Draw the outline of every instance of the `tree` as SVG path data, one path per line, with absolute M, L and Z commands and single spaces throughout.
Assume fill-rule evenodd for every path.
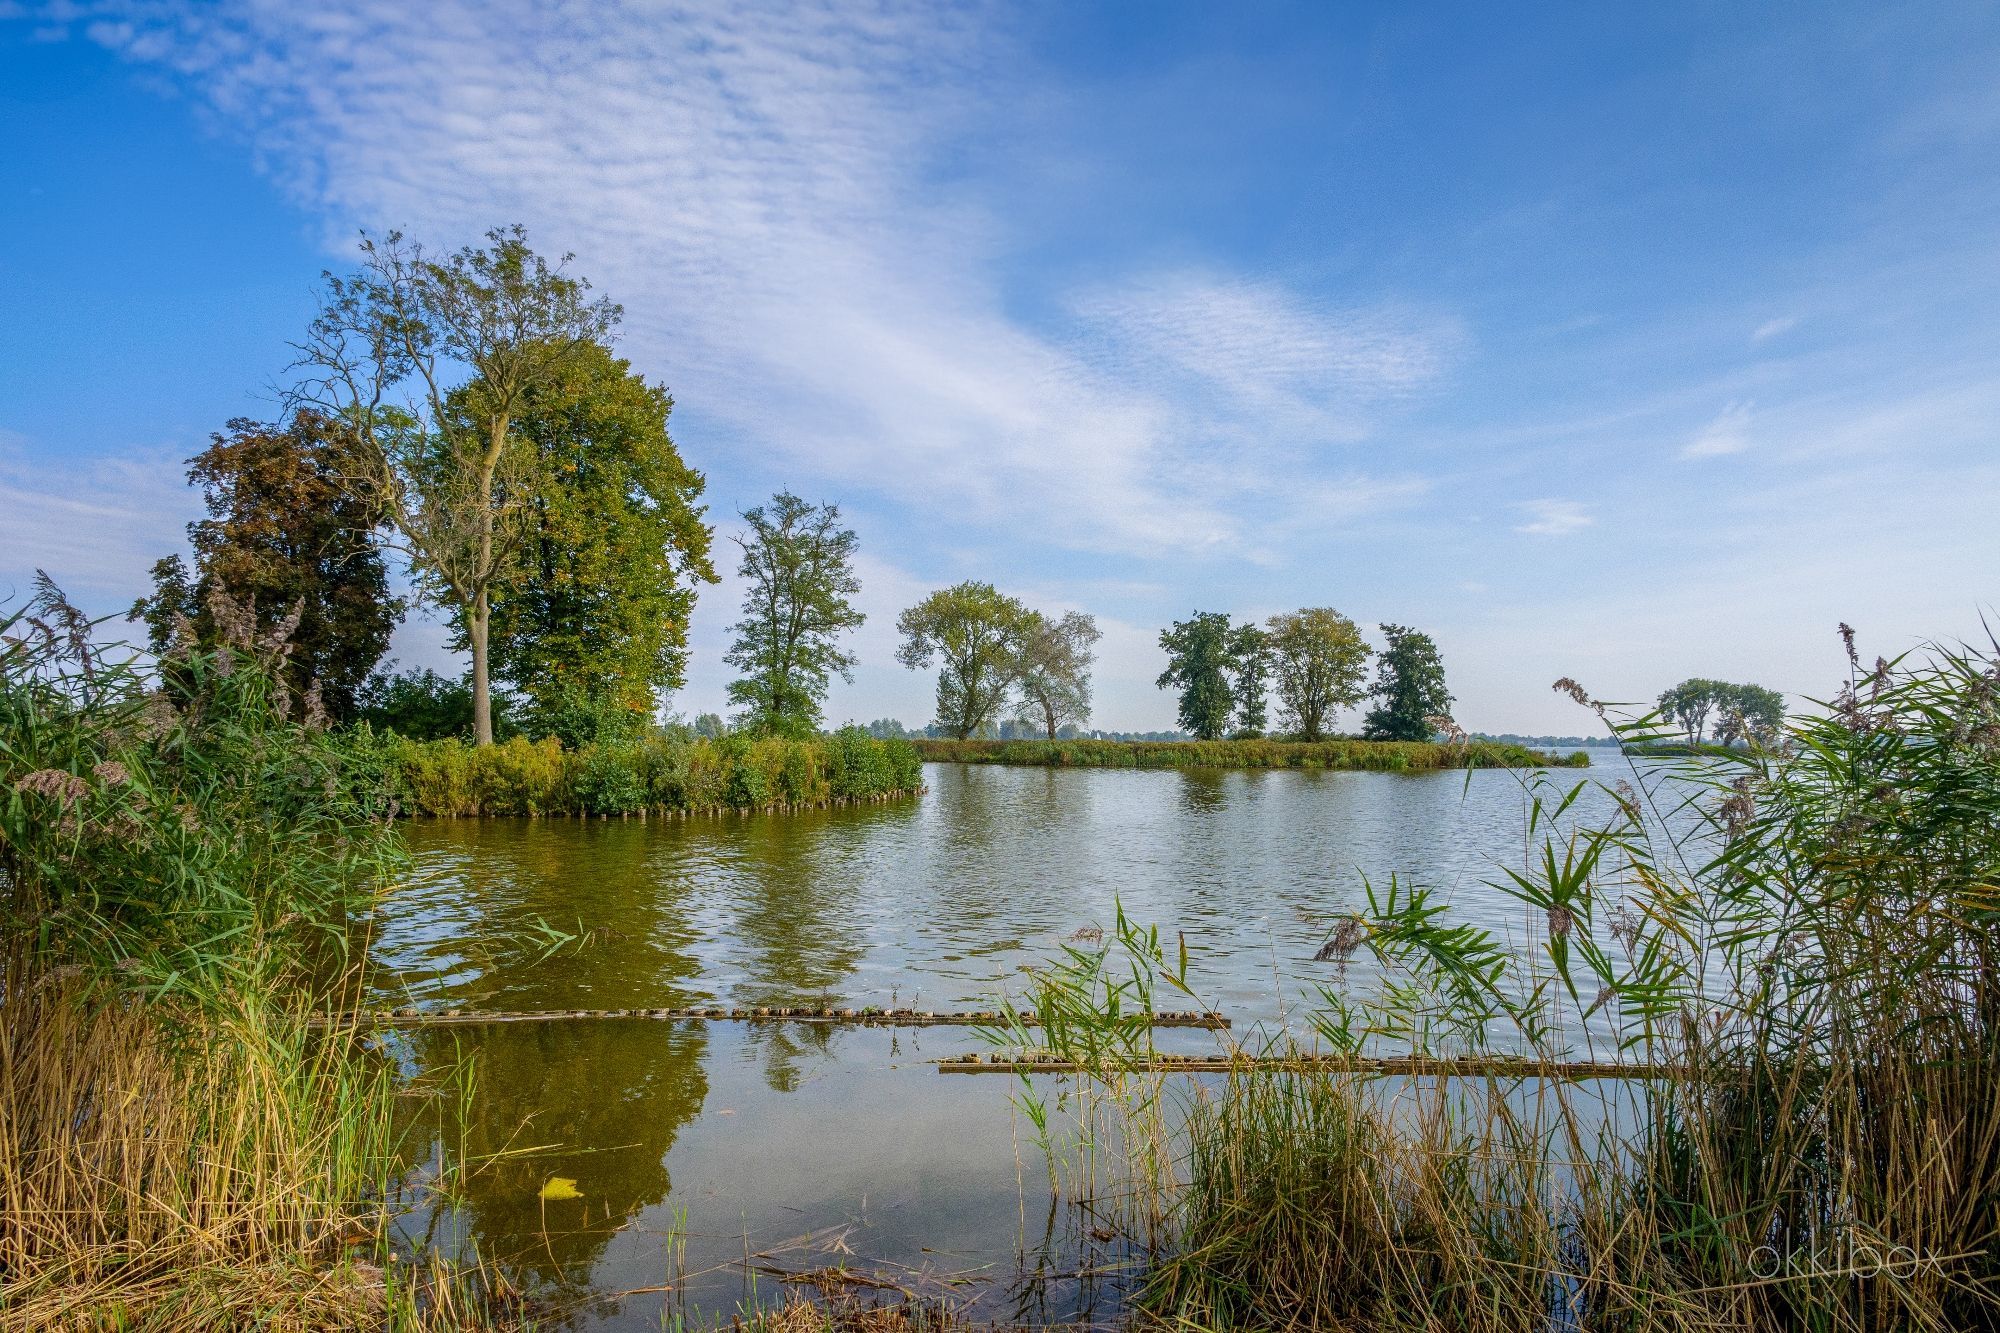
M 472 695 L 468 684 L 463 679 L 448 679 L 427 668 L 393 673 L 378 670 L 359 691 L 356 719 L 381 732 L 392 731 L 411 740 L 432 740 L 472 735 Z M 505 709 L 496 703 L 494 718 L 496 734 L 504 737 L 514 731 Z
M 378 512 L 344 480 L 351 467 L 345 436 L 319 414 L 302 410 L 281 426 L 236 418 L 189 462 L 188 479 L 201 488 L 209 517 L 186 527 L 195 562 L 193 573 L 179 556 L 166 557 L 153 567 L 154 592 L 134 605 L 130 616 L 145 621 L 154 653 L 165 654 L 177 619 L 185 619 L 203 644 L 215 642 L 210 593 L 219 588 L 253 610 L 260 634 L 297 613 L 285 673 L 300 694 L 316 687 L 327 715 L 339 722 L 354 717 L 358 692 L 387 647 L 403 605 L 388 593 L 385 567 L 371 535 Z
M 1228 676 L 1234 665 L 1230 617 L 1224 613 L 1195 612 L 1189 620 L 1176 623 L 1160 634 L 1160 646 L 1169 654 L 1169 665 L 1157 680 L 1158 689 L 1178 688 L 1181 692 L 1178 713 L 1180 725 L 1201 740 L 1212 740 L 1224 735 L 1236 703 Z
M 530 391 L 558 379 L 588 345 L 603 341 L 623 313 L 614 303 L 589 299 L 589 284 L 562 271 L 570 255 L 553 267 L 530 249 L 522 227 L 489 230 L 487 248 L 465 247 L 438 261 L 396 232 L 361 242 L 362 266 L 350 276 L 325 275 L 321 305 L 297 351 L 295 400 L 322 409 L 348 431 L 357 449 L 357 481 L 382 512 L 409 557 L 424 594 L 450 611 L 471 652 L 475 742 L 484 746 L 493 740 L 489 641 L 493 594 L 520 536 L 535 457 L 512 427 Z M 457 394 L 446 377 L 459 367 L 470 369 L 473 383 Z
M 1724 745 L 1769 737 L 1783 725 L 1785 713 L 1783 693 L 1752 684 L 1736 684 L 1708 678 L 1690 678 L 1662 693 L 1658 700 L 1659 713 L 1682 728 L 1689 745 L 1700 745 L 1706 741 L 1711 717 L 1715 720 L 1715 741 Z
M 1718 740 L 1725 745 L 1741 741 L 1767 742 L 1775 736 L 1785 722 L 1785 698 L 1782 692 L 1752 684 L 1737 684 L 1729 687 L 1729 692 L 1722 701 L 1722 717 L 1718 725 Z
M 1092 616 L 1071 610 L 1055 620 L 1035 613 L 1023 636 L 1022 663 L 1018 687 L 1022 722 L 1039 723 L 1048 740 L 1057 740 L 1059 730 L 1066 725 L 1079 725 L 1088 721 L 1091 708 L 1091 669 L 1094 659 L 1094 646 L 1102 636 Z
M 896 654 L 898 662 L 911 669 L 924 669 L 935 660 L 941 665 L 937 689 L 937 725 L 957 739 L 965 739 L 988 724 L 1003 708 L 1022 671 L 1024 639 L 1034 616 L 1021 602 L 998 592 L 990 583 L 968 581 L 933 593 L 900 616 L 897 626 L 904 639 Z
M 1705 740 L 1708 718 L 1730 689 L 1726 683 L 1708 678 L 1689 678 L 1663 692 L 1656 703 L 1662 716 L 1681 727 L 1690 745 L 1699 745 Z
M 1230 631 L 1229 650 L 1231 661 L 1230 686 L 1236 707 L 1236 737 L 1257 738 L 1264 736 L 1268 726 L 1266 700 L 1268 679 L 1271 669 L 1271 637 L 1253 622 L 1246 622 Z
M 1429 739 L 1437 730 L 1437 719 L 1449 719 L 1453 698 L 1447 687 L 1441 658 L 1434 640 L 1426 633 L 1401 625 L 1381 624 L 1388 645 L 1378 656 L 1378 674 L 1371 693 L 1383 702 L 1365 718 L 1364 735 L 1372 739 L 1417 741 Z
M 717 581 L 709 556 L 712 531 L 702 522 L 703 476 L 685 464 L 668 431 L 673 398 L 599 343 L 585 343 L 553 371 L 521 392 L 510 428 L 524 456 L 524 484 L 516 512 L 519 530 L 490 584 L 492 677 L 516 695 L 525 728 L 575 745 L 638 730 L 652 719 L 661 695 L 684 684 L 688 626 L 699 582 Z M 477 379 L 452 396 L 455 402 L 487 393 Z
M 1365 670 L 1370 651 L 1353 621 L 1330 608 L 1308 608 L 1271 617 L 1267 623 L 1272 673 L 1287 729 L 1306 741 L 1322 740 L 1329 718 L 1337 709 L 1354 705 L 1365 697 Z
M 864 623 L 865 616 L 848 601 L 861 588 L 852 566 L 858 538 L 853 530 L 841 528 L 838 506 L 808 503 L 788 492 L 779 492 L 769 504 L 743 512 L 749 534 L 734 539 L 743 552 L 739 572 L 747 581 L 742 621 L 732 627 L 737 639 L 724 659 L 747 674 L 729 685 L 730 700 L 744 707 L 743 724 L 757 733 L 807 737 L 817 731 L 832 673 L 850 682 L 855 658 L 840 647 L 840 636 Z

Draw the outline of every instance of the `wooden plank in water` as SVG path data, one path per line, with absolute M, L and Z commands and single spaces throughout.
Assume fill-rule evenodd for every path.
M 1272 1073 L 1297 1072 L 1449 1077 L 1545 1078 L 1559 1080 L 1611 1079 L 1650 1080 L 1674 1079 L 1681 1076 L 1671 1065 L 1573 1061 L 1544 1061 L 1502 1057 L 1430 1059 L 1403 1057 L 1299 1057 L 1209 1056 L 1158 1054 L 1134 1062 L 1107 1062 L 1105 1072 L 1136 1073 Z M 941 1073 L 1068 1073 L 1091 1072 L 1077 1061 L 993 1053 L 952 1057 L 934 1062 Z
M 309 1023 L 316 1027 L 484 1026 L 511 1023 L 534 1023 L 615 1020 L 690 1021 L 729 1021 L 759 1023 L 796 1023 L 865 1026 L 1001 1026 L 1007 1018 L 998 1011 L 947 1012 L 888 1009 L 781 1007 L 730 1008 L 700 1007 L 599 1010 L 498 1011 L 401 1009 L 315 1015 Z M 1226 1029 L 1230 1020 L 1219 1014 L 1188 1011 L 1135 1016 L 1125 1021 L 1132 1026 Z M 1015 1019 L 1025 1026 L 1040 1026 L 1032 1010 L 1018 1013 Z

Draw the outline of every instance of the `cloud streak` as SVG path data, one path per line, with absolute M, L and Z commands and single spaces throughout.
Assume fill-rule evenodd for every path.
M 518 3 L 413 5 L 370 2 L 308 14 L 248 3 L 195 11 L 122 5 L 87 26 L 90 38 L 138 63 L 172 70 L 295 196 L 346 228 L 398 225 L 452 243 L 501 220 L 525 220 L 541 245 L 576 249 L 580 268 L 627 305 L 626 351 L 735 442 L 740 457 L 907 502 L 944 503 L 973 525 L 1033 528 L 1055 543 L 1138 553 L 1240 546 L 1276 503 L 1267 478 L 1281 465 L 1308 482 L 1321 452 L 1365 438 L 1379 404 L 1435 381 L 1459 336 L 1449 321 L 1390 311 L 1324 309 L 1273 282 L 1227 274 L 1167 273 L 1112 281 L 1072 298 L 1070 329 L 1041 329 L 1011 314 L 1000 274 L 1004 235 L 995 211 L 936 189 L 929 169 L 977 130 L 968 88 L 980 84 L 989 107 L 1006 53 L 980 12 L 895 3 L 583 10 Z M 1408 483 L 1366 476 L 1350 457 L 1321 477 L 1358 503 Z

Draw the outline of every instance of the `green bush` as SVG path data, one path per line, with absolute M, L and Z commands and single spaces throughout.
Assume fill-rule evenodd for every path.
M 656 732 L 639 738 L 566 749 L 554 738 L 532 742 L 519 738 L 480 749 L 455 738 L 424 742 L 374 734 L 363 728 L 354 735 L 353 749 L 406 814 L 447 817 L 487 815 L 627 815 L 645 812 L 698 813 L 737 808 L 808 807 L 876 799 L 920 790 L 922 762 L 908 742 L 875 740 L 856 727 L 828 737 L 800 740 L 732 735 L 714 739 Z

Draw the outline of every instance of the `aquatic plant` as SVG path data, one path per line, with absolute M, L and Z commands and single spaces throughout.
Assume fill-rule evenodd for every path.
M 1792 719 L 1768 745 L 1637 765 L 1638 784 L 1608 783 L 1609 819 L 1577 817 L 1586 788 L 1541 773 L 1524 783 L 1530 858 L 1494 882 L 1540 924 L 1535 940 L 1513 942 L 1461 921 L 1426 887 L 1398 877 L 1366 888 L 1367 908 L 1334 922 L 1321 957 L 1343 967 L 1313 1017 L 1314 1051 L 1399 1054 L 1418 1072 L 1394 1077 L 1240 1070 L 1217 1081 L 1183 1080 L 1169 1099 L 1142 1095 L 1126 1113 L 1126 1140 L 1171 1135 L 1169 1152 L 1127 1154 L 1127 1165 L 1154 1175 L 1106 1187 L 1131 1207 L 1155 1208 L 1143 1310 L 1181 1326 L 1854 1330 L 1993 1327 L 2000 1319 L 2000 971 L 1992 934 L 2000 899 L 2000 650 L 1944 649 L 1863 667 L 1815 713 Z M 1659 719 L 1623 720 L 1565 681 L 1634 750 L 1658 745 Z M 1634 1076 L 1571 1084 L 1559 1066 L 1581 1055 Z M 1483 1077 L 1444 1077 L 1466 1055 L 1515 1057 Z M 1128 1095 L 1114 1046 L 1099 1084 L 1112 1099 Z
M 8 1327 L 273 1328 L 422 1327 L 478 1319 L 459 1271 L 408 1255 L 394 1267 L 384 1225 L 396 1168 L 391 1149 L 393 1069 L 346 1040 L 308 1030 L 307 1015 L 347 988 L 350 921 L 399 857 L 376 767 L 326 730 L 313 691 L 286 682 L 288 616 L 264 631 L 245 606 L 212 594 L 213 647 L 178 633 L 152 674 L 94 643 L 94 627 L 44 578 L 32 603 L 0 616 L 0 1321 Z

